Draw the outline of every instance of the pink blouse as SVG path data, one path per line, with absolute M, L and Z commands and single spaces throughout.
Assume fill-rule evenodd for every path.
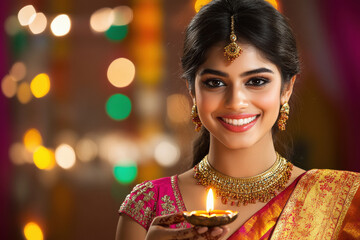
M 146 229 L 148 230 L 152 221 L 156 216 L 165 215 L 178 212 L 186 211 L 185 205 L 181 196 L 178 185 L 178 178 L 176 174 L 175 176 L 167 177 L 150 181 L 146 181 L 135 186 L 129 195 L 126 197 L 119 210 L 119 214 L 126 214 Z M 175 228 L 188 228 L 192 226 L 188 223 L 184 222 L 170 227 Z

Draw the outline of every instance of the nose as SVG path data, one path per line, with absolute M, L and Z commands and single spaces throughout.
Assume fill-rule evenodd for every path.
M 247 108 L 249 105 L 247 96 L 243 89 L 240 87 L 231 87 L 233 88 L 229 88 L 229 90 L 226 94 L 226 108 L 236 111 Z

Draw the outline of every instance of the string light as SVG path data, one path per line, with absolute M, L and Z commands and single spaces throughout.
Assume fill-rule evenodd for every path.
M 30 24 L 35 19 L 36 13 L 35 8 L 31 5 L 27 5 L 20 9 L 18 13 L 18 18 L 20 25 L 25 26 Z
M 108 68 L 107 75 L 109 82 L 116 87 L 120 88 L 128 86 L 134 80 L 135 74 L 135 67 L 133 63 L 129 60 L 125 58 L 118 58 L 111 63 Z

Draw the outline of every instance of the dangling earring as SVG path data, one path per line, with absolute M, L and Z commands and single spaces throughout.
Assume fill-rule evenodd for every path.
M 195 102 L 192 108 L 191 117 L 192 117 L 192 121 L 195 125 L 195 131 L 199 132 L 201 128 L 202 124 L 197 112 L 197 107 Z
M 286 128 L 285 129 L 286 121 L 288 120 L 290 108 L 289 104 L 286 101 L 281 108 L 280 111 L 280 116 L 278 120 L 278 127 L 280 131 L 284 131 Z

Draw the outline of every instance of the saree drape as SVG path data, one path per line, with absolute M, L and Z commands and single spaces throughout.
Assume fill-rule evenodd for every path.
M 277 240 L 282 239 L 293 240 L 297 239 L 306 240 L 343 240 L 360 239 L 360 173 L 330 170 L 310 170 L 299 177 L 289 186 L 270 201 L 249 219 L 227 239 L 230 240 Z M 177 182 L 177 175 L 152 181 L 148 181 L 137 185 L 127 197 L 120 208 L 119 213 L 128 215 L 147 230 L 151 224 L 153 217 L 186 210 Z M 192 227 L 185 222 L 172 227 L 176 228 L 183 227 Z

